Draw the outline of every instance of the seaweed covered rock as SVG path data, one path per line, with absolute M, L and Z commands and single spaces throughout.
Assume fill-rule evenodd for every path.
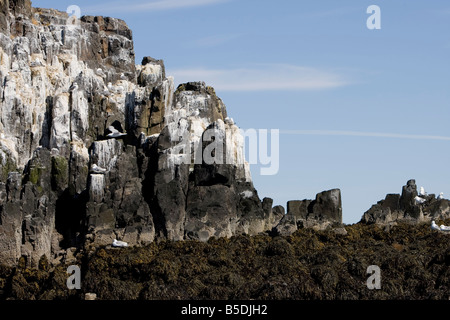
M 242 235 L 204 241 L 163 241 L 140 247 L 116 248 L 104 247 L 78 260 L 84 270 L 81 281 L 81 290 L 66 290 L 65 283 L 67 276 L 63 267 L 52 269 L 46 267 L 44 258 L 38 268 L 0 268 L 0 286 L 5 298 L 24 299 L 75 299 L 82 300 L 85 294 L 95 294 L 98 300 L 176 299 L 189 300 L 227 300 L 231 299 L 246 300 L 286 299 L 301 300 L 449 300 L 449 290 L 450 236 L 431 230 L 428 223 L 412 224 L 400 222 L 387 232 L 377 225 L 356 224 L 345 227 L 347 234 L 337 234 L 332 230 L 299 229 L 290 236 Z M 368 267 L 374 265 L 379 266 L 381 274 L 381 289 L 372 290 L 367 287 Z M 436 222 L 449 224 L 450 220 Z

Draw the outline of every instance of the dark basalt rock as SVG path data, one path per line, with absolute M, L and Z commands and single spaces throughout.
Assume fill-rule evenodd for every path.
M 328 191 L 324 191 L 316 195 L 316 200 L 295 200 L 287 202 L 287 215 L 281 220 L 279 225 L 274 229 L 275 234 L 286 235 L 296 231 L 299 228 L 306 228 L 325 229 L 331 227 L 340 227 L 342 224 L 342 209 L 341 194 L 339 189 L 333 189 Z
M 123 20 L 98 16 L 69 17 L 68 13 L 50 9 L 32 8 L 29 0 L 0 0 L 0 43 L 2 59 L 0 75 L 0 114 L 3 129 L 0 147 L 0 262 L 12 267 L 20 262 L 26 267 L 37 266 L 42 258 L 51 266 L 74 261 L 76 256 L 90 255 L 100 247 L 111 245 L 113 239 L 125 241 L 132 247 L 168 240 L 199 240 L 205 242 L 212 238 L 229 238 L 240 235 L 277 234 L 289 235 L 299 228 L 325 229 L 342 225 L 341 195 L 338 188 L 318 194 L 314 200 L 288 202 L 287 214 L 269 198 L 261 200 L 251 179 L 249 165 L 244 161 L 243 138 L 238 127 L 227 116 L 226 107 L 213 88 L 200 81 L 181 84 L 175 91 L 173 78 L 166 75 L 164 61 L 147 56 L 136 66 L 132 32 Z M 388 208 L 408 206 L 415 192 L 412 182 L 400 199 L 386 201 Z M 197 159 L 207 151 L 212 158 L 219 156 L 220 148 L 209 148 L 223 141 L 223 162 Z M 448 206 L 430 197 L 427 203 L 436 212 L 448 212 Z M 242 163 L 228 161 L 227 155 L 235 155 Z M 423 213 L 413 208 L 407 212 L 412 217 Z
M 389 226 L 398 222 L 420 223 L 425 221 L 430 222 L 431 220 L 448 219 L 450 216 L 450 201 L 446 199 L 436 199 L 435 195 L 431 194 L 423 197 L 426 201 L 422 204 L 416 203 L 415 198 L 418 194 L 415 180 L 411 179 L 407 183 L 402 189 L 402 194 L 388 194 L 385 199 L 380 201 L 365 212 L 361 219 L 360 223 L 369 224 L 376 224 Z

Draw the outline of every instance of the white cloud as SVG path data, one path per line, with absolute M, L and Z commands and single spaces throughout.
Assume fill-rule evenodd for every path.
M 450 141 L 450 137 L 444 136 L 422 135 L 402 134 L 388 133 L 370 132 L 348 131 L 342 131 L 320 130 L 280 130 L 280 134 L 299 135 L 314 135 L 337 136 L 344 136 L 367 137 L 394 138 L 401 139 L 429 140 L 441 140 Z
M 195 7 L 210 5 L 226 2 L 231 0 L 158 0 L 156 1 L 139 2 L 129 1 L 125 2 L 121 1 L 111 2 L 107 4 L 88 6 L 83 8 L 83 11 L 90 12 L 98 12 L 100 11 L 105 13 L 118 12 L 145 12 L 154 11 L 171 10 L 184 8 Z
M 332 71 L 326 71 L 315 68 L 283 64 L 256 64 L 251 67 L 228 69 L 210 69 L 202 68 L 182 69 L 168 70 L 168 74 L 172 75 L 177 83 L 182 83 L 190 81 L 205 81 L 206 84 L 212 86 L 219 91 L 249 91 L 310 90 L 330 89 L 351 84 L 344 76 Z

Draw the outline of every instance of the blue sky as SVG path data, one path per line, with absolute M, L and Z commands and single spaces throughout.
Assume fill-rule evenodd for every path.
M 280 129 L 280 170 L 276 176 L 260 176 L 258 166 L 252 166 L 254 183 L 261 197 L 273 197 L 274 203 L 285 206 L 288 200 L 314 198 L 316 193 L 333 188 L 341 188 L 343 203 L 343 219 L 345 223 L 356 223 L 371 205 L 384 198 L 387 193 L 399 193 L 407 180 L 413 178 L 430 193 L 444 192 L 446 198 L 450 198 L 450 104 L 450 2 L 442 0 L 425 1 L 375 0 L 302 0 L 269 1 L 263 0 L 134 0 L 126 1 L 44 0 L 32 2 L 35 7 L 50 7 L 65 11 L 69 5 L 79 5 L 82 14 L 111 16 L 124 19 L 133 31 L 137 61 L 148 55 L 165 61 L 167 75 L 174 75 L 176 83 L 201 80 L 213 86 L 226 105 L 229 114 L 241 128 Z M 367 7 L 374 4 L 381 8 L 381 30 L 370 30 L 366 27 Z

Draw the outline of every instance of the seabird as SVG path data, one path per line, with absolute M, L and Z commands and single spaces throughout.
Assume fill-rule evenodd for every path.
M 443 231 L 450 231 L 450 226 L 440 225 L 440 230 Z
M 226 117 L 224 122 L 231 125 L 234 125 L 234 121 L 233 118 L 227 117 Z
M 127 243 L 122 241 L 118 241 L 117 239 L 114 239 L 112 245 L 114 247 L 127 247 L 128 245 Z
M 443 192 L 441 192 L 437 198 L 439 200 L 444 199 L 443 194 Z
M 30 66 L 33 67 L 39 67 L 43 66 L 43 65 L 39 58 L 38 57 L 35 61 L 31 62 Z
M 106 76 L 102 69 L 100 68 L 99 67 L 96 71 L 96 74 L 101 77 L 103 78 L 106 77 Z
M 434 219 L 431 224 L 431 228 L 432 230 L 436 230 L 440 231 L 442 229 L 435 223 Z
M 98 166 L 97 164 L 93 164 L 92 168 L 91 169 L 91 173 L 102 174 L 104 174 L 107 170 Z
M 105 86 L 103 91 L 103 95 L 108 96 L 110 95 L 110 92 L 106 86 Z
M 197 109 L 193 111 L 192 116 L 194 117 L 198 117 L 200 113 L 201 112 Z
M 69 91 L 74 91 L 78 89 L 78 84 L 75 82 L 70 86 Z
M 124 87 L 122 86 L 118 86 L 117 85 L 116 90 L 120 95 L 124 90 Z
M 425 187 L 420 187 L 420 190 L 419 195 L 423 196 L 427 196 L 427 194 L 424 188 Z
M 120 78 L 122 80 L 127 80 L 127 77 L 123 74 L 125 73 L 121 73 Z
M 415 203 L 418 204 L 422 204 L 427 200 L 425 199 L 424 199 L 418 196 L 416 196 L 415 199 Z
M 126 133 L 122 133 L 117 130 L 114 126 L 109 126 L 108 129 L 111 133 L 106 136 L 109 138 L 117 138 L 122 136 L 126 136 L 127 135 Z

